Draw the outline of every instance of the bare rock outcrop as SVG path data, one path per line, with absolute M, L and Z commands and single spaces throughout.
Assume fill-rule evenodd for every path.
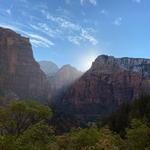
M 49 96 L 50 96 L 50 84 L 45 75 L 41 70 L 39 64 L 34 60 L 33 56 L 32 47 L 30 43 L 28 38 L 23 37 L 20 35 L 9 29 L 0 28 L 0 93 L 11 98 L 16 98 L 14 99 L 20 98 L 37 99 L 41 101 L 47 101 Z
M 93 63 L 91 68 L 66 92 L 62 98 L 62 104 L 70 104 L 75 110 L 77 114 L 84 115 L 98 115 L 112 110 L 122 103 L 126 101 L 130 101 L 138 98 L 143 95 L 150 95 L 150 59 L 134 58 L 115 58 L 111 56 L 101 55 Z

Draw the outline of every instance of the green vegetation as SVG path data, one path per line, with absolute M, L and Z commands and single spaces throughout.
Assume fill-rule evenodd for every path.
M 48 126 L 48 122 L 51 118 L 52 114 L 52 111 L 47 107 L 34 102 L 16 101 L 11 103 L 0 108 L 0 149 L 5 150 L 15 150 L 20 149 L 24 150 L 35 149 L 45 149 L 45 147 L 49 142 L 49 135 L 51 135 L 52 131 L 51 127 Z
M 102 121 L 100 121 L 99 125 L 101 126 L 108 125 L 111 130 L 119 134 L 120 134 L 120 136 L 124 138 L 126 135 L 126 129 L 127 127 L 131 127 L 131 124 L 133 119 L 137 119 L 140 120 L 148 125 L 149 125 L 150 121 L 150 97 L 143 97 L 139 99 L 134 101 L 131 103 L 125 103 L 120 106 L 118 110 L 114 112 Z
M 149 127 L 150 119 L 150 109 L 148 109 L 150 105 L 150 98 L 142 98 L 133 102 L 132 104 L 124 104 L 114 113 L 104 120 L 97 124 L 93 124 L 89 127 L 85 128 L 80 128 L 74 127 L 71 129 L 73 122 L 70 124 L 67 123 L 68 132 L 62 134 L 58 134 L 58 127 L 62 125 L 64 131 L 64 121 L 63 117 L 55 122 L 58 124 L 51 123 L 52 117 L 56 115 L 58 119 L 58 115 L 54 114 L 50 108 L 35 102 L 27 101 L 15 101 L 8 104 L 1 105 L 0 110 L 0 150 L 150 150 L 150 125 Z M 71 116 L 68 120 L 70 121 Z

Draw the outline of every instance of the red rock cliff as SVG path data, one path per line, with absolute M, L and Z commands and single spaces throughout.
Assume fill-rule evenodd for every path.
M 110 110 L 119 105 L 125 101 L 129 101 L 139 97 L 142 95 L 149 95 L 150 93 L 150 60 L 146 59 L 123 58 L 115 58 L 110 56 L 102 55 L 95 60 L 95 61 L 92 65 L 91 69 L 86 72 L 65 94 L 62 99 L 63 103 L 69 103 L 76 108 L 76 111 L 81 114 L 88 114 L 92 115 L 101 114 L 102 112 L 103 111 Z
M 7 96 L 8 96 L 16 98 L 29 98 L 38 99 L 42 101 L 47 100 L 49 95 L 50 90 L 50 86 L 45 75 L 44 74 L 41 70 L 37 62 L 34 60 L 33 55 L 32 48 L 28 38 L 23 37 L 13 31 L 8 29 L 0 28 L 0 92 Z

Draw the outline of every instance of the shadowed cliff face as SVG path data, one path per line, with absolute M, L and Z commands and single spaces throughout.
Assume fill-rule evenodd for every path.
M 80 78 L 83 73 L 79 71 L 75 68 L 70 65 L 64 65 L 63 67 L 58 70 L 58 71 L 51 80 L 53 88 L 54 89 L 58 90 L 59 89 L 63 88 L 64 87 L 70 86 L 72 84 L 78 79 Z
M 44 74 L 40 69 L 39 65 L 36 62 L 33 57 L 32 48 L 28 38 L 23 37 L 16 33 L 8 29 L 0 28 L 0 80 L 0 91 L 5 95 L 11 98 L 29 98 L 38 99 L 42 101 L 48 100 L 50 90 L 50 86 Z
M 57 71 L 54 75 L 53 77 L 49 78 L 49 79 L 51 83 L 52 95 L 53 93 L 52 97 L 52 101 L 55 103 L 59 103 L 57 102 L 60 101 L 60 97 L 65 93 L 72 84 L 81 77 L 83 73 L 70 65 L 65 65 Z
M 63 96 L 62 101 L 64 103 L 68 103 L 74 107 L 76 112 L 83 115 L 91 115 L 102 114 L 103 112 L 107 112 L 113 109 L 125 101 L 129 101 L 139 97 L 142 95 L 150 95 L 150 60 L 146 59 L 121 58 L 116 58 L 109 56 L 101 55 L 93 62 L 92 66 Z

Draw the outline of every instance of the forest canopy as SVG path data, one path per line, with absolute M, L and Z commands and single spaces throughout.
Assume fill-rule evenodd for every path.
M 48 107 L 33 101 L 13 101 L 7 104 L 1 105 L 0 110 L 0 149 L 3 150 L 67 150 L 117 150 L 142 150 L 146 150 L 150 149 L 150 125 L 149 127 L 150 119 L 149 117 L 150 111 L 148 107 L 150 103 L 150 98 L 148 97 L 137 100 L 130 104 L 123 104 L 117 111 L 113 113 L 108 117 L 96 123 L 91 124 L 91 126 L 84 128 L 76 127 L 72 127 L 69 131 L 62 134 L 58 134 L 57 130 L 58 125 L 51 123 L 52 117 L 55 116 L 55 111 Z M 66 126 L 62 118 L 62 122 L 59 122 L 60 126 Z

